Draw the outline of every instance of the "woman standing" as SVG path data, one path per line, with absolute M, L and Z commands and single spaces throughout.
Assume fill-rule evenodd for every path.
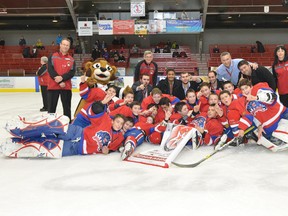
M 274 52 L 274 62 L 272 66 L 273 75 L 274 75 L 278 90 L 278 92 L 280 96 L 280 100 L 284 106 L 288 107 L 288 86 L 287 82 L 288 78 L 288 57 L 286 47 L 285 49 L 284 45 L 281 45 L 277 46 Z

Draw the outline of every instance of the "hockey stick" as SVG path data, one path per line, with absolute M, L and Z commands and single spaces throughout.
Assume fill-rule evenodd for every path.
M 203 158 L 197 162 L 196 163 L 188 164 L 183 164 L 175 162 L 173 162 L 171 163 L 179 167 L 184 168 L 192 168 L 196 167 L 200 164 L 205 161 L 212 156 L 223 149 L 231 144 L 231 143 L 239 141 L 236 139 L 240 139 L 238 137 L 234 137 L 233 139 L 228 142 L 223 144 L 220 148 L 215 150 L 211 153 L 207 155 Z M 249 128 L 244 132 L 244 135 L 248 133 L 254 129 L 255 127 L 253 126 Z

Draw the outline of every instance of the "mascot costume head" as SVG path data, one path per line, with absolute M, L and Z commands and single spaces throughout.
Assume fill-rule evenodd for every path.
M 116 75 L 117 71 L 116 67 L 111 65 L 109 62 L 102 58 L 99 58 L 92 62 L 90 61 L 85 64 L 84 69 L 84 75 L 89 78 L 86 79 L 86 83 L 89 88 L 88 94 L 97 94 L 93 89 L 99 88 L 103 90 L 105 92 L 108 87 L 108 84 L 114 84 L 110 82 L 112 82 L 117 79 Z M 87 101 L 82 98 L 79 103 L 74 114 L 74 118 L 76 116 L 85 105 L 91 101 Z M 128 85 L 125 89 L 116 86 L 117 90 L 116 95 L 117 97 L 122 98 L 122 94 L 126 92 L 131 90 L 131 89 Z

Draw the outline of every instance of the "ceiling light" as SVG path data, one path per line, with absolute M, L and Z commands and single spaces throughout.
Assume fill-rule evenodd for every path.
M 54 19 L 52 21 L 53 23 L 57 23 L 58 21 L 54 16 Z
M 229 15 L 228 18 L 229 19 L 231 19 L 233 17 Z

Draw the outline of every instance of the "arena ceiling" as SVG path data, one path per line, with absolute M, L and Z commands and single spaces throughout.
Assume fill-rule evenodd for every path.
M 288 7 L 283 7 L 283 2 L 287 2 L 287 0 L 197 0 L 146 0 L 146 13 L 156 10 L 160 12 L 178 11 L 201 11 L 205 28 L 288 28 Z M 130 0 L 39 0 L 1 0 L 0 5 L 0 30 L 18 30 L 29 29 L 33 30 L 40 29 L 74 29 L 78 17 L 93 17 L 102 12 L 130 12 Z M 264 6 L 268 6 L 269 12 L 265 14 L 264 10 Z M 52 22 L 55 18 L 58 22 Z

